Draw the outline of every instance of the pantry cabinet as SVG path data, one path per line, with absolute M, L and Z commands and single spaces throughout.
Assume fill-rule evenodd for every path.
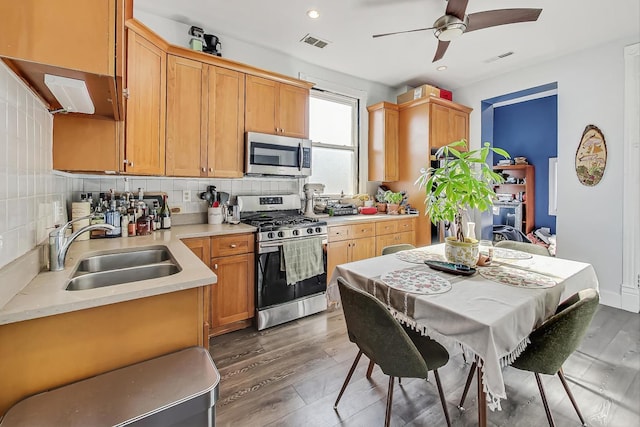
M 439 148 L 455 141 L 462 139 L 468 140 L 469 131 L 468 127 L 469 113 L 458 109 L 448 105 L 443 105 L 435 103 L 430 103 L 430 129 L 429 142 L 431 148 Z
M 397 181 L 399 170 L 398 153 L 398 126 L 399 112 L 397 105 L 386 102 L 382 102 L 368 107 L 369 117 L 368 166 L 368 177 L 369 181 Z
M 243 176 L 244 83 L 244 74 L 239 72 L 209 65 L 202 62 L 168 54 L 167 70 L 166 175 L 170 176 L 231 178 Z
M 296 86 L 261 77 L 248 75 L 246 81 L 245 131 L 284 135 L 293 137 L 308 138 L 309 132 L 309 89 L 312 85 L 302 86 Z

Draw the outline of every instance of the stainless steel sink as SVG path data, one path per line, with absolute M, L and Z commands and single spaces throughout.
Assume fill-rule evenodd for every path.
M 163 263 L 161 264 L 153 264 L 142 266 L 125 268 L 84 274 L 72 278 L 65 289 L 71 291 L 93 289 L 103 287 L 157 278 L 164 277 L 177 273 L 181 270 L 178 265 L 171 263 Z
M 163 277 L 178 273 L 182 270 L 169 251 L 165 246 L 155 246 L 134 250 L 116 251 L 88 257 L 80 261 L 65 289 L 71 291 L 93 289 L 102 287 L 122 284 Z
M 150 247 L 139 250 L 135 250 L 112 252 L 88 257 L 80 261 L 78 267 L 75 272 L 74 276 L 84 272 L 91 273 L 152 264 L 160 263 L 166 261 L 172 261 L 175 265 L 175 261 L 166 247 L 162 246 Z

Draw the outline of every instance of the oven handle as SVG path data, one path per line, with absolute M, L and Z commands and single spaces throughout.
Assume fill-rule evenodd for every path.
M 262 249 L 273 248 L 281 247 L 283 243 L 283 241 L 276 241 L 278 242 L 260 243 L 259 242 L 258 246 L 260 253 Z M 324 235 L 321 243 L 325 246 L 328 242 L 328 238 Z
M 298 157 L 299 157 L 299 165 L 298 167 L 300 172 L 302 170 L 303 162 L 303 152 L 302 143 L 299 143 Z

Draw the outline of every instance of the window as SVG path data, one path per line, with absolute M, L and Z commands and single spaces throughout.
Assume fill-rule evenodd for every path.
M 358 100 L 350 97 L 329 92 L 312 89 L 310 97 L 309 128 L 309 134 L 313 144 L 312 165 L 312 174 L 309 178 L 309 182 L 316 183 L 321 183 L 325 185 L 325 194 L 356 194 L 358 186 L 358 117 Z

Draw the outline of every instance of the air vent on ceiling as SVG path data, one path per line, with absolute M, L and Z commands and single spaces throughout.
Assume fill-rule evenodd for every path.
M 504 53 L 488 59 L 483 62 L 488 63 L 494 62 L 512 55 L 515 53 L 513 51 L 509 51 Z
M 312 34 L 306 34 L 300 41 L 310 45 L 319 48 L 323 48 L 327 46 L 330 42 L 326 40 L 320 39 L 319 37 L 311 35 Z

